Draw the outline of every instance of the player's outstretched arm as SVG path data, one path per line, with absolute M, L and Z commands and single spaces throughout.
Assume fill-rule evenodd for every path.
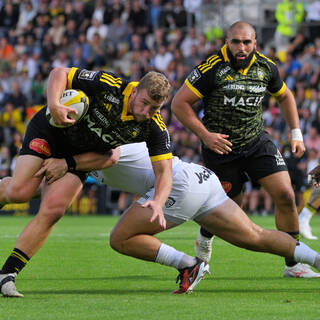
M 64 159 L 49 158 L 44 161 L 42 166 L 40 170 L 34 175 L 37 177 L 46 176 L 46 182 L 50 184 L 62 177 L 70 170 L 75 170 L 89 172 L 87 171 L 98 170 L 110 167 L 117 164 L 120 157 L 120 147 L 112 150 L 106 154 L 102 154 L 91 152 L 76 155 L 72 157 L 70 156 Z

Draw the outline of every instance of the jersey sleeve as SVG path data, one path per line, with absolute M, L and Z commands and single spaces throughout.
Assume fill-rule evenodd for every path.
M 161 160 L 172 159 L 171 144 L 169 133 L 165 124 L 163 121 L 159 111 L 158 111 L 152 119 L 150 123 L 151 123 L 151 128 L 149 137 L 146 142 L 148 149 L 151 162 L 155 162 Z
M 111 90 L 109 91 L 119 90 L 124 84 L 122 79 L 114 74 L 110 72 L 100 71 L 92 71 L 84 69 L 75 68 L 73 67 L 69 72 L 68 76 L 67 87 L 69 89 L 77 89 L 82 90 L 89 95 L 94 95 L 102 90 Z
M 270 93 L 274 96 L 278 96 L 282 94 L 285 90 L 286 89 L 286 85 L 284 81 L 281 78 L 277 67 L 273 62 L 269 62 L 269 65 L 271 69 L 271 78 L 270 80 L 267 88 Z
M 195 67 L 187 77 L 185 83 L 191 91 L 201 99 L 210 93 L 214 87 L 214 81 L 216 69 L 216 64 L 221 61 L 222 61 L 220 57 L 216 55 L 209 57 L 206 61 Z

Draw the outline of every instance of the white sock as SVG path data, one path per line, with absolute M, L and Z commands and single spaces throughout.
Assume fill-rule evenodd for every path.
M 299 215 L 299 221 L 307 221 L 309 223 L 311 219 L 313 214 L 312 213 L 308 208 L 304 207 L 300 214 Z
M 308 265 L 314 266 L 315 261 L 318 254 L 318 253 L 305 244 L 301 242 L 298 242 L 295 249 L 294 254 L 294 259 L 296 262 L 300 262 L 310 264 Z
M 174 248 L 163 243 L 162 243 L 159 249 L 156 257 L 155 262 L 168 266 L 171 266 L 176 268 L 177 269 L 183 269 L 183 268 L 192 266 L 196 263 L 196 259 L 183 253 L 183 252 L 179 251 Z

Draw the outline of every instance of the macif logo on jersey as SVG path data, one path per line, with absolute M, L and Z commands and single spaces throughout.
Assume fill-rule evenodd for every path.
M 201 75 L 198 69 L 194 69 L 189 75 L 188 78 L 187 78 L 190 83 L 193 84 L 201 77 Z

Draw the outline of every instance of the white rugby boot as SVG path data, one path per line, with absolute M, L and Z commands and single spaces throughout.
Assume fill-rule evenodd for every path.
M 17 273 L 11 273 L 9 274 L 0 274 L 0 286 L 1 292 L 4 297 L 23 297 L 23 294 L 19 293 L 16 288 L 15 283 L 15 278 L 17 275 Z
M 320 277 L 320 273 L 317 273 L 312 270 L 311 269 L 309 265 L 301 263 L 297 263 L 297 264 L 291 267 L 287 266 L 285 266 L 285 269 L 283 275 L 284 277 L 301 278 L 318 278 Z
M 212 243 L 214 236 L 211 238 L 204 237 L 200 232 L 200 229 L 199 229 L 195 243 L 195 250 L 196 256 L 200 258 L 208 263 L 211 259 L 212 251 Z

